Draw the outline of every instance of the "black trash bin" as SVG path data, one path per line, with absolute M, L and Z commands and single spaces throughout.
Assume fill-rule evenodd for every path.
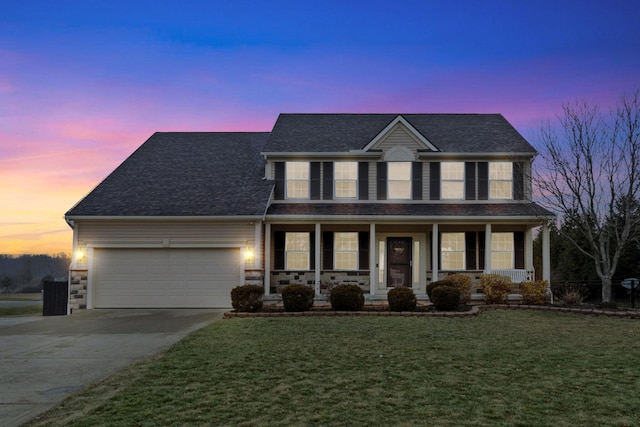
M 68 281 L 43 281 L 43 316 L 67 315 L 68 293 Z

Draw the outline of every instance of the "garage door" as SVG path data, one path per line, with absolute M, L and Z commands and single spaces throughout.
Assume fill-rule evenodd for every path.
M 164 308 L 231 307 L 230 290 L 240 283 L 240 249 L 94 249 L 93 295 L 95 308 Z

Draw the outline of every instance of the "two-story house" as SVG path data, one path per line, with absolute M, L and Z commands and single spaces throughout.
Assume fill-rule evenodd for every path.
M 74 256 L 71 269 L 70 308 L 145 307 L 229 307 L 231 288 L 244 283 L 262 284 L 268 297 L 276 298 L 285 284 L 300 283 L 313 287 L 319 299 L 336 283 L 357 283 L 371 299 L 385 299 L 388 289 L 397 286 L 411 286 L 419 297 L 426 298 L 426 285 L 455 271 L 471 275 L 474 280 L 487 271 L 505 274 L 517 282 L 533 278 L 533 229 L 543 226 L 543 278 L 549 280 L 549 243 L 547 223 L 553 214 L 532 202 L 531 169 L 536 150 L 499 114 L 281 114 L 270 133 L 156 133 L 65 216 L 73 231 Z

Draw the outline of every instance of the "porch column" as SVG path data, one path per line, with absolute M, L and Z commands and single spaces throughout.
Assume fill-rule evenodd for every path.
M 431 251 L 432 259 L 431 263 L 432 271 L 432 282 L 437 281 L 439 273 L 438 257 L 439 249 L 439 239 L 438 224 L 434 223 L 432 226 L 432 239 L 431 244 L 432 246 Z
M 377 289 L 378 281 L 378 270 L 376 262 L 376 239 L 375 232 L 376 228 L 374 223 L 370 223 L 369 240 L 369 250 L 370 282 L 370 294 L 371 296 L 375 295 L 375 290 Z
M 487 223 L 485 227 L 485 264 L 484 268 L 485 272 L 491 272 L 491 237 L 492 227 L 490 223 Z
M 315 225 L 315 295 L 320 297 L 321 271 L 321 236 L 321 224 L 317 223 Z
M 550 284 L 550 233 L 548 223 L 545 222 L 542 227 L 542 280 L 547 280 Z
M 265 226 L 264 265 L 264 291 L 265 295 L 269 295 L 270 291 L 270 271 L 271 249 L 271 228 L 269 223 L 266 223 Z

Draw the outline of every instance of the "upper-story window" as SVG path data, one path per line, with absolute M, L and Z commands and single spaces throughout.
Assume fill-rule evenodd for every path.
M 510 162 L 491 162 L 489 165 L 489 195 L 490 199 L 513 199 L 513 194 L 512 186 L 513 184 L 513 164 Z
M 309 199 L 309 162 L 286 162 L 286 199 Z
M 357 198 L 357 186 L 358 166 L 358 162 L 336 162 L 334 165 L 335 193 L 335 199 L 353 198 Z
M 310 266 L 310 233 L 306 232 L 287 232 L 285 235 L 285 268 L 288 270 L 309 270 Z
M 334 268 L 337 270 L 357 270 L 358 266 L 358 232 L 338 232 L 334 234 Z
M 411 162 L 388 162 L 388 199 L 411 199 Z
M 464 162 L 441 162 L 441 199 L 464 199 Z

